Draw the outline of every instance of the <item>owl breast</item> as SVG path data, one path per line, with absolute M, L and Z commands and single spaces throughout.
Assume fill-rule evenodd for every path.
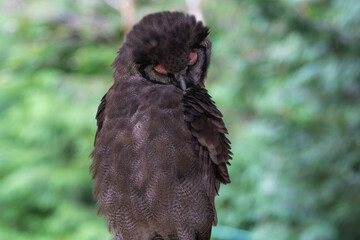
M 98 165 L 95 170 L 96 189 L 100 213 L 109 216 L 109 222 L 114 230 L 120 230 L 123 236 L 127 234 L 134 234 L 134 227 L 143 229 L 139 232 L 140 240 L 144 236 L 148 237 L 155 232 L 163 236 L 193 236 L 198 229 L 208 233 L 215 218 L 215 211 L 213 201 L 208 191 L 210 182 L 207 176 L 209 170 L 204 169 L 203 159 L 199 158 L 199 146 L 198 142 L 191 132 L 185 118 L 184 112 L 183 91 L 171 85 L 154 85 L 140 80 L 127 84 L 116 83 L 106 96 L 106 117 L 96 143 L 93 155 L 95 165 L 98 160 Z M 114 215 L 114 206 L 117 210 Z M 144 97 L 139 99 L 139 95 Z

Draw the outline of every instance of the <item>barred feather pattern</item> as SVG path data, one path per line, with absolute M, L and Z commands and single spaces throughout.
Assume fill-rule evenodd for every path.
M 210 154 L 203 154 L 212 148 L 204 144 L 202 152 L 203 159 L 199 159 L 199 145 L 194 145 L 195 139 L 185 121 L 183 97 L 183 91 L 171 85 L 156 85 L 140 80 L 133 79 L 131 85 L 122 80 L 114 84 L 100 104 L 97 117 L 99 127 L 95 143 L 95 148 L 91 156 L 94 160 L 91 169 L 95 183 L 94 190 L 94 196 L 97 200 L 99 214 L 106 216 L 115 240 L 149 239 L 158 235 L 165 239 L 177 239 L 182 240 L 193 239 L 206 240 L 210 239 L 211 226 L 216 220 L 216 216 L 213 199 L 209 194 L 208 188 L 210 176 L 204 176 L 210 173 L 208 167 L 204 168 L 203 164 Z M 143 100 L 138 98 L 139 93 L 144 96 Z

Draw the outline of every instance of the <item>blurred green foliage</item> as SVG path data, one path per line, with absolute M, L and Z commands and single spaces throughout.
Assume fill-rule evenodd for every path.
M 360 21 L 360 2 L 356 0 L 203 0 L 203 11 L 206 23 L 210 26 L 213 45 L 212 62 L 207 80 L 209 90 L 225 117 L 233 144 L 234 159 L 230 168 L 232 183 L 221 188 L 217 203 L 219 224 L 251 231 L 251 239 L 304 240 L 356 240 L 360 238 Z M 22 240 L 63 239 L 108 239 L 109 235 L 104 220 L 96 215 L 95 203 L 91 197 L 92 185 L 88 168 L 91 162 L 88 156 L 92 149 L 96 124 L 94 116 L 101 97 L 112 83 L 112 72 L 109 68 L 123 39 L 119 13 L 101 1 L 2 0 L 0 6 L 0 156 L 0 239 Z M 137 20 L 148 13 L 167 9 L 187 11 L 184 1 L 137 1 Z M 234 229 L 224 228 L 220 232 L 215 228 L 217 239 L 238 239 L 225 237 Z

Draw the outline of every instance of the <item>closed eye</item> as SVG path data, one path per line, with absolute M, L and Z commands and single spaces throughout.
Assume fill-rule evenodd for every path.
M 195 52 L 190 52 L 189 57 L 189 66 L 190 66 L 194 65 L 197 61 L 197 53 Z
M 161 74 L 167 75 L 166 74 L 168 73 L 165 69 L 161 64 L 157 64 L 154 68 L 154 70 Z

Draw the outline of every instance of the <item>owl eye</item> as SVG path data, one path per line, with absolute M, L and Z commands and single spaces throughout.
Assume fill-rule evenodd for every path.
M 189 57 L 189 65 L 191 66 L 195 64 L 197 60 L 197 53 L 193 52 L 190 52 Z
M 161 74 L 167 74 L 167 72 L 164 67 L 160 64 L 158 64 L 154 67 L 155 71 L 156 71 Z

